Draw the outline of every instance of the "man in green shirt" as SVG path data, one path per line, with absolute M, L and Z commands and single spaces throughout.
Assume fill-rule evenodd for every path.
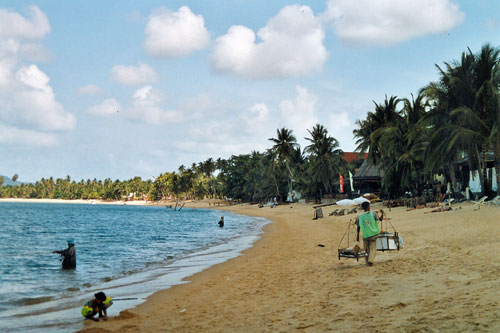
M 372 267 L 376 254 L 376 240 L 380 232 L 377 220 L 382 221 L 384 212 L 381 208 L 380 213 L 380 218 L 376 212 L 370 212 L 370 202 L 363 202 L 361 206 L 363 207 L 364 212 L 360 214 L 356 220 L 357 228 L 357 241 L 359 241 L 359 233 L 361 229 L 363 236 L 363 241 L 365 250 L 367 254 L 367 257 L 365 257 L 367 265 Z

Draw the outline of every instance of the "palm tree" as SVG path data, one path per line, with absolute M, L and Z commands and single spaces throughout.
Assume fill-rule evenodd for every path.
M 212 158 L 208 158 L 206 161 L 202 162 L 199 163 L 199 169 L 205 174 L 212 186 L 212 194 L 214 198 L 215 196 L 215 186 L 213 174 L 215 171 L 217 167 L 216 163 Z
M 294 175 L 290 167 L 290 163 L 292 156 L 296 153 L 296 149 L 298 146 L 295 136 L 291 133 L 294 131 L 284 128 L 280 129 L 277 129 L 277 138 L 268 138 L 275 144 L 268 151 L 274 160 L 280 165 L 284 165 L 288 171 L 289 179 L 289 191 L 293 191 L 293 179 Z M 276 180 L 275 184 L 276 186 L 276 195 L 280 198 L 279 188 Z
M 340 165 L 342 161 L 341 155 L 343 154 L 336 139 L 328 135 L 328 132 L 325 127 L 319 124 L 316 124 L 311 131 L 309 129 L 310 138 L 304 138 L 312 143 L 305 148 L 304 151 L 309 154 L 311 182 L 312 187 L 319 191 L 317 199 L 322 200 L 323 190 L 330 193 L 333 189 L 333 180 L 336 174 L 340 169 Z
M 385 173 L 382 181 L 385 191 L 399 194 L 404 191 L 411 190 L 418 190 L 418 185 L 420 182 L 423 169 L 423 155 L 425 148 L 425 144 L 423 139 L 425 131 L 418 123 L 425 115 L 427 103 L 424 102 L 424 94 L 419 94 L 416 99 L 412 96 L 412 100 L 407 99 L 401 100 L 405 103 L 403 109 L 399 112 L 399 116 L 387 126 L 377 130 L 378 140 L 378 149 L 381 155 L 380 160 L 385 168 Z
M 499 116 L 498 98 L 500 85 L 499 66 L 499 50 L 485 44 L 478 55 L 473 55 L 471 51 L 462 53 L 461 62 L 455 62 L 451 65 L 446 63 L 447 71 L 441 70 L 443 86 L 445 87 L 447 100 L 442 102 L 449 110 L 450 122 L 437 130 L 437 134 L 449 140 L 442 140 L 441 146 L 449 152 L 464 151 L 468 153 L 469 166 L 471 170 L 478 169 L 483 192 L 489 195 L 490 189 L 486 172 L 486 153 L 488 148 L 492 148 L 495 154 L 495 164 L 500 158 L 500 143 L 497 135 L 500 121 Z
M 388 99 L 386 95 L 384 104 L 377 104 L 374 100 L 375 108 L 375 112 L 369 112 L 366 119 L 363 121 L 358 120 L 356 123 L 360 128 L 353 130 L 354 137 L 357 138 L 356 144 L 358 145 L 355 150 L 363 153 L 368 152 L 370 159 L 376 164 L 380 158 L 380 154 L 378 141 L 380 137 L 380 131 L 376 132 L 386 127 L 389 127 L 400 121 L 400 116 L 397 110 L 397 105 L 402 101 L 396 97 L 398 96 L 392 96 Z

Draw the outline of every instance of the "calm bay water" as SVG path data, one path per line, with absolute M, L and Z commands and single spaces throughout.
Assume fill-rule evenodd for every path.
M 116 300 L 109 310 L 108 315 L 116 315 L 122 310 L 137 305 L 153 292 L 182 282 L 183 278 L 236 256 L 256 240 L 267 220 L 225 212 L 202 209 L 184 209 L 178 212 L 164 207 L 62 204 L 12 203 L 0 203 L 0 331 L 39 331 L 52 332 L 81 329 L 82 318 L 79 313 L 82 305 L 96 292 L 102 290 Z M 62 271 L 58 255 L 50 252 L 66 248 L 66 240 L 71 238 L 75 240 L 77 255 L 77 270 Z M 217 224 L 221 214 L 225 215 L 225 228 L 219 228 Z

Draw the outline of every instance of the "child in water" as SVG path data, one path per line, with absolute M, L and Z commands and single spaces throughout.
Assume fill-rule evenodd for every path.
M 91 319 L 98 322 L 101 317 L 105 322 L 107 319 L 107 310 L 113 303 L 110 297 L 107 297 L 104 292 L 99 292 L 95 294 L 95 298 L 85 303 L 85 304 L 81 312 L 83 317 L 87 319 Z M 94 316 L 99 312 L 99 317 L 94 319 Z

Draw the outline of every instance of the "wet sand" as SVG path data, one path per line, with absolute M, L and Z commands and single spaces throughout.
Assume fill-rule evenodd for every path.
M 110 320 L 97 322 L 85 321 L 81 332 L 310 332 L 328 331 L 337 332 L 420 332 L 441 331 L 452 332 L 467 331 L 500 332 L 500 249 L 500 207 L 483 206 L 478 211 L 469 203 L 453 205 L 454 211 L 425 214 L 430 208 L 408 211 L 404 208 L 393 208 L 387 215 L 404 240 L 406 246 L 402 251 L 378 252 L 373 268 L 366 266 L 362 260 L 350 259 L 338 260 L 337 251 L 340 240 L 354 214 L 339 217 L 327 216 L 336 206 L 323 207 L 325 218 L 313 221 L 312 204 L 296 204 L 262 208 L 245 204 L 221 207 L 242 214 L 266 217 L 275 222 L 266 226 L 264 236 L 241 256 L 210 268 L 187 279 L 190 283 L 177 286 L 150 296 L 146 302 L 133 309 L 114 314 L 113 307 L 109 309 Z M 196 205 L 208 208 L 208 204 L 187 203 L 186 207 Z M 375 204 L 373 209 L 380 209 L 382 204 Z

